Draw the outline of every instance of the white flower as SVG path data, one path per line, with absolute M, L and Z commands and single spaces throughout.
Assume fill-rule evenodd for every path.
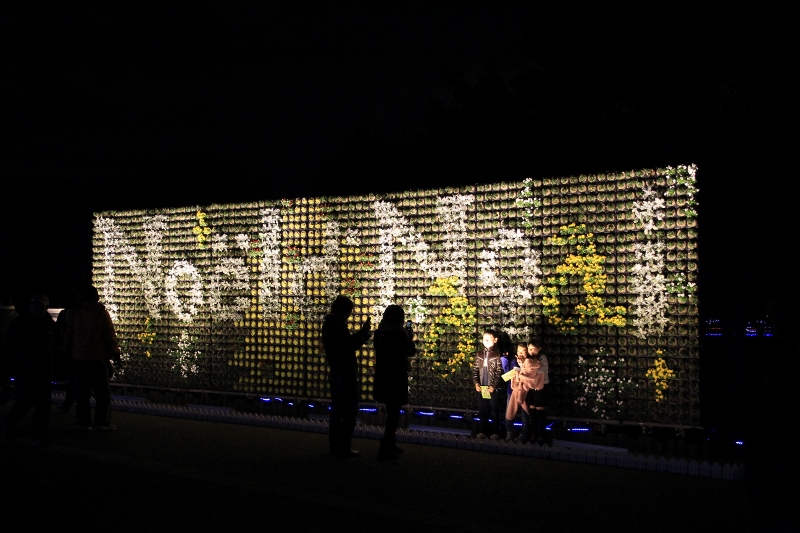
M 636 263 L 631 267 L 632 275 L 629 284 L 629 291 L 637 295 L 632 307 L 636 316 L 632 322 L 638 337 L 645 338 L 649 335 L 660 335 L 668 324 L 667 312 L 668 308 L 666 281 L 663 274 L 665 268 L 664 245 L 658 239 L 654 242 L 649 240 L 645 243 L 635 243 L 634 250 Z M 644 184 L 643 189 L 644 201 L 634 203 L 634 215 L 644 229 L 646 235 L 652 234 L 656 227 L 655 219 L 662 219 L 665 202 L 663 198 L 656 197 L 656 193 Z
M 533 299 L 533 293 L 540 282 L 541 271 L 539 267 L 540 254 L 521 230 L 512 230 L 500 227 L 497 232 L 497 237 L 490 242 L 488 250 L 483 250 L 479 253 L 478 274 L 479 283 L 489 295 L 497 297 L 499 304 L 496 308 L 499 320 L 508 334 L 513 337 L 530 335 L 530 328 L 526 326 L 520 327 L 526 311 L 523 305 Z M 520 279 L 511 279 L 498 273 L 503 266 L 519 269 L 521 274 Z M 513 250 L 517 252 L 511 259 L 501 260 L 498 250 Z
M 259 280 L 261 284 L 258 294 L 258 302 L 262 306 L 264 318 L 270 318 L 274 319 L 280 316 L 281 303 L 280 299 L 281 281 L 281 254 L 280 241 L 281 231 L 279 210 L 274 208 L 260 210 L 261 222 L 261 227 L 258 235 L 263 252 L 259 262 Z
M 192 321 L 199 311 L 199 307 L 203 305 L 202 285 L 200 273 L 195 266 L 185 261 L 177 261 L 171 269 L 165 279 L 165 295 L 168 304 L 179 319 L 184 322 L 188 322 Z M 188 290 L 188 298 L 185 305 L 178 293 L 179 288 L 177 283 L 184 278 L 189 278 L 191 285 Z

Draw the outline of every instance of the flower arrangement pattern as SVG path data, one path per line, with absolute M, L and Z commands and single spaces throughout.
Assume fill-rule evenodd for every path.
M 588 408 L 593 415 L 603 419 L 618 419 L 623 402 L 622 398 L 630 394 L 635 388 L 635 384 L 631 378 L 621 376 L 620 368 L 624 366 L 625 359 L 612 357 L 607 348 L 597 349 L 595 356 L 589 358 L 579 357 L 578 364 L 580 371 L 579 375 L 569 380 L 580 387 L 579 395 L 575 397 L 575 405 Z
M 669 322 L 666 314 L 668 307 L 666 280 L 663 273 L 665 267 L 664 246 L 662 242 L 652 240 L 658 221 L 664 218 L 665 201 L 646 185 L 643 189 L 643 200 L 634 203 L 634 215 L 643 228 L 643 232 L 649 239 L 645 242 L 636 242 L 635 253 L 636 262 L 633 267 L 630 286 L 630 290 L 637 295 L 633 306 L 636 310 L 636 316 L 633 321 L 637 336 L 644 339 L 651 335 L 659 335 Z
M 442 378 L 451 378 L 458 375 L 462 371 L 469 369 L 476 345 L 475 337 L 476 319 L 476 308 L 470 304 L 463 294 L 463 287 L 459 279 L 455 276 L 437 279 L 428 291 L 429 296 L 446 298 L 449 305 L 440 312 L 425 331 L 423 338 L 423 356 L 431 360 L 434 368 Z M 449 329 L 455 331 L 457 339 L 457 345 L 454 352 L 449 355 L 442 356 L 442 341 Z
M 212 232 L 212 228 L 208 225 L 206 220 L 207 214 L 201 210 L 196 212 L 197 223 L 192 230 L 196 237 L 198 248 L 205 248 L 207 240 Z
M 550 238 L 549 243 L 556 246 L 574 246 L 578 253 L 568 255 L 563 263 L 557 266 L 555 276 L 549 276 L 537 291 L 542 295 L 543 313 L 562 334 L 577 334 L 577 326 L 587 325 L 589 317 L 594 317 L 598 325 L 622 327 L 626 325 L 626 309 L 622 306 L 606 307 L 603 295 L 605 291 L 607 279 L 603 265 L 605 258 L 597 253 L 592 233 L 588 232 L 585 224 L 578 225 L 572 223 L 560 228 L 558 234 Z M 563 288 L 568 285 L 573 277 L 580 283 L 580 288 L 586 296 L 584 303 L 580 303 L 574 307 L 574 316 L 562 316 L 560 295 Z
M 327 395 L 326 367 L 320 351 L 318 323 L 336 294 L 350 294 L 356 303 L 356 319 L 369 315 L 376 321 L 388 303 L 401 303 L 420 334 L 420 365 L 446 382 L 423 379 L 414 389 L 442 387 L 447 401 L 461 402 L 455 385 L 469 365 L 481 328 L 498 325 L 515 340 L 530 335 L 570 335 L 570 341 L 553 342 L 555 382 L 571 377 L 569 390 L 600 382 L 609 369 L 619 369 L 608 354 L 587 357 L 584 351 L 612 326 L 618 330 L 605 340 L 641 360 L 636 346 L 664 346 L 665 355 L 682 358 L 682 368 L 692 368 L 697 358 L 693 306 L 696 310 L 696 167 L 682 166 L 620 174 L 547 179 L 436 190 L 340 198 L 299 199 L 243 204 L 98 214 L 94 222 L 95 281 L 119 331 L 130 380 L 200 384 L 205 374 L 193 372 L 205 362 L 211 386 L 250 393 Z M 602 405 L 601 395 L 582 395 L 589 404 L 579 405 L 555 385 L 555 409 L 588 408 L 591 402 Z M 363 370 L 363 399 L 370 399 L 370 343 L 357 353 Z M 670 385 L 681 390 L 669 402 L 686 402 L 683 387 L 693 384 L 693 376 Z M 158 341 L 148 345 L 138 335 L 146 332 L 148 321 Z M 571 354 L 583 349 L 577 377 Z M 645 370 L 635 365 L 624 374 L 641 378 Z M 597 408 L 611 414 L 619 405 Z M 679 412 L 694 414 L 690 404 Z
M 647 379 L 653 382 L 655 389 L 655 396 L 654 398 L 657 403 L 663 401 L 666 396 L 666 392 L 669 387 L 669 382 L 675 378 L 675 372 L 669 368 L 666 361 L 663 357 L 663 350 L 656 350 L 657 357 L 654 362 L 653 366 L 647 370 L 646 375 Z
M 486 294 L 497 297 L 497 321 L 509 335 L 515 338 L 527 338 L 532 331 L 524 323 L 525 304 L 533 300 L 534 292 L 539 285 L 541 273 L 539 266 L 540 252 L 534 249 L 531 242 L 522 231 L 500 228 L 496 238 L 491 241 L 487 250 L 483 250 L 479 255 L 479 282 Z M 516 280 L 499 274 L 504 262 L 507 267 L 519 270 L 520 275 Z M 503 253 L 507 251 L 512 258 L 503 260 Z

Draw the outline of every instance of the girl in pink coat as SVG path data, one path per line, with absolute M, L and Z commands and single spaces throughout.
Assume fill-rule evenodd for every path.
M 512 393 L 507 405 L 506 420 L 514 420 L 520 406 L 526 414 L 530 414 L 526 399 L 529 390 L 537 390 L 543 386 L 544 375 L 538 372 L 540 365 L 540 361 L 534 357 L 529 355 L 526 346 L 521 344 L 517 350 L 517 357 L 520 367 L 515 369 L 516 374 L 511 380 Z

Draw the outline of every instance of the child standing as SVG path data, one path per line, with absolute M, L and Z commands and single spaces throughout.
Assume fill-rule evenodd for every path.
M 501 360 L 504 376 L 514 369 L 519 367 L 518 358 L 514 351 L 516 347 L 511 341 L 507 334 L 501 334 L 498 343 L 498 348 L 501 353 Z M 504 432 L 506 441 L 511 442 L 516 436 L 516 430 L 513 425 L 513 421 L 511 422 L 506 421 Z M 505 387 L 501 387 L 502 392 L 505 396 L 505 407 L 507 410 L 512 393 L 512 385 L 511 380 L 507 380 Z M 527 346 L 523 343 L 525 347 L 527 354 Z
M 528 341 L 528 347 L 529 357 L 534 357 L 539 361 L 540 365 L 537 372 L 542 376 L 541 384 L 528 392 L 527 399 L 528 406 L 531 410 L 532 426 L 534 437 L 539 444 L 543 444 L 547 441 L 546 434 L 546 429 L 547 421 L 546 416 L 547 394 L 547 385 L 549 382 L 549 368 L 547 358 L 543 350 L 543 342 L 539 339 L 533 338 Z
M 486 438 L 488 433 L 490 439 L 496 440 L 500 439 L 500 418 L 502 414 L 501 402 L 503 398 L 500 388 L 502 381 L 503 369 L 500 354 L 497 346 L 498 336 L 494 330 L 488 329 L 483 332 L 482 339 L 484 349 L 477 351 L 473 366 L 472 377 L 474 386 L 478 399 L 478 412 L 480 420 L 480 431 L 477 435 L 478 438 Z
M 512 427 L 514 419 L 518 413 L 522 421 L 522 428 L 519 439 L 522 442 L 526 442 L 530 437 L 530 410 L 527 403 L 528 391 L 542 387 L 543 375 L 539 373 L 540 363 L 537 359 L 529 354 L 526 343 L 520 343 L 517 347 L 517 360 L 519 365 L 516 369 L 515 375 L 510 381 L 512 389 L 506 412 L 506 427 Z

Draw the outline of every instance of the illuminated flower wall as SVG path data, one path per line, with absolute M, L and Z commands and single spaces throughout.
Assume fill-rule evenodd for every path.
M 470 385 L 470 368 L 483 328 L 502 329 L 513 343 L 534 335 L 544 338 L 549 361 L 552 415 L 699 425 L 696 168 L 691 165 L 604 175 L 587 175 L 351 197 L 314 198 L 95 214 L 94 226 L 94 279 L 116 325 L 124 353 L 125 367 L 115 380 L 132 385 L 324 399 L 330 397 L 319 325 L 333 298 L 343 293 L 355 300 L 354 327 L 369 315 L 377 326 L 386 305 L 400 303 L 414 323 L 420 355 L 413 363 L 409 385 L 413 405 L 455 409 L 475 409 L 474 389 Z M 362 377 L 362 401 L 372 400 L 374 354 L 370 342 L 358 354 Z M 670 375 L 668 388 L 651 376 Z

